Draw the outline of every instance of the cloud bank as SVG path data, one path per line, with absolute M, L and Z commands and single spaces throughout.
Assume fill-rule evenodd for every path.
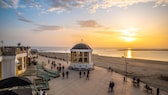
M 36 23 L 35 22 L 28 19 L 21 14 L 23 13 L 17 12 L 16 13 L 18 17 L 18 20 L 26 23 L 35 25 L 37 28 L 36 29 L 32 29 L 36 32 L 42 32 L 50 30 L 51 31 L 63 29 L 62 28 L 61 26 L 53 25 L 43 25 Z
M 118 7 L 123 8 L 128 7 L 135 4 L 144 3 L 153 3 L 155 4 L 151 7 L 166 6 L 168 4 L 168 0 L 35 0 L 37 1 L 33 0 L 0 0 L 0 7 L 3 8 L 13 8 L 15 9 L 20 8 L 24 8 L 28 7 L 35 8 L 41 11 L 50 12 L 58 11 L 56 12 L 70 11 L 76 8 L 83 8 L 87 10 L 91 13 L 95 13 L 97 9 L 108 9 L 112 7 Z
M 62 29 L 62 27 L 54 25 L 36 25 L 39 27 L 36 29 L 34 29 L 34 31 L 38 32 L 49 31 L 47 30 L 54 31 Z
M 19 19 L 20 21 L 28 23 L 35 24 L 34 22 L 26 18 L 21 14 L 23 13 L 17 12 L 16 13 L 18 17 L 18 21 Z
M 99 27 L 103 27 L 99 24 L 97 24 L 99 23 L 94 20 L 80 20 L 82 21 L 78 21 L 78 24 L 82 27 L 88 27 L 92 28 Z

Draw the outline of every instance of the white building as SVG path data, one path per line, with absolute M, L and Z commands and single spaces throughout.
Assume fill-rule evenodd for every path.
M 30 52 L 30 47 L 24 47 L 20 46 L 22 47 L 1 47 L 0 54 L 0 80 L 3 79 L 8 78 L 13 76 L 17 76 L 21 74 L 26 71 L 27 60 L 29 56 Z
M 88 69 L 92 69 L 93 68 L 92 55 L 92 50 L 89 45 L 82 43 L 78 43 L 80 44 L 76 44 L 73 48 L 72 46 L 71 53 L 71 61 L 70 68 L 75 69 L 81 70 L 84 69 L 84 70 Z

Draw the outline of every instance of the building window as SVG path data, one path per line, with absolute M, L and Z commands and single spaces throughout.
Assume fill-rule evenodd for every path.
M 18 67 L 18 70 L 22 70 L 22 66 L 20 64 Z
M 24 57 L 24 68 L 26 68 L 26 57 Z
M 79 58 L 79 62 L 82 62 L 82 58 Z
M 88 56 L 88 52 L 84 52 L 84 56 Z
M 17 70 L 22 70 L 22 58 L 18 58 L 19 63 L 17 68 L 19 69 Z
M 84 58 L 84 62 L 88 62 L 88 59 L 86 58 Z

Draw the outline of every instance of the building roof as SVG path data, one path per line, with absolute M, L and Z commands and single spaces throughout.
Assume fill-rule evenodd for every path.
M 76 44 L 76 45 L 71 48 L 73 49 L 91 49 L 89 45 L 88 47 L 88 45 L 83 43 L 78 43 L 80 44 Z

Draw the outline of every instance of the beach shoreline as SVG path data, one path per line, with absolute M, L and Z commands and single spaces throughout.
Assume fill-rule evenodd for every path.
M 127 68 L 128 66 L 127 71 L 128 77 L 136 76 L 137 77 L 141 79 L 141 81 L 147 84 L 156 88 L 160 88 L 160 89 L 165 91 L 168 92 L 168 81 L 162 80 L 160 78 L 161 75 L 168 76 L 168 62 L 162 61 L 147 60 L 139 59 L 130 59 L 126 58 Z M 125 75 L 126 70 L 125 69 L 126 65 L 125 64 L 125 58 L 119 57 L 114 57 L 102 56 L 93 54 L 92 59 L 94 64 L 97 66 L 105 68 L 111 67 L 114 71 L 123 75 Z M 68 53 L 64 53 L 46 52 L 40 52 L 39 55 L 44 55 L 52 57 L 57 57 L 55 58 L 61 59 L 67 61 L 67 56 L 69 61 L 70 59 L 70 54 Z

